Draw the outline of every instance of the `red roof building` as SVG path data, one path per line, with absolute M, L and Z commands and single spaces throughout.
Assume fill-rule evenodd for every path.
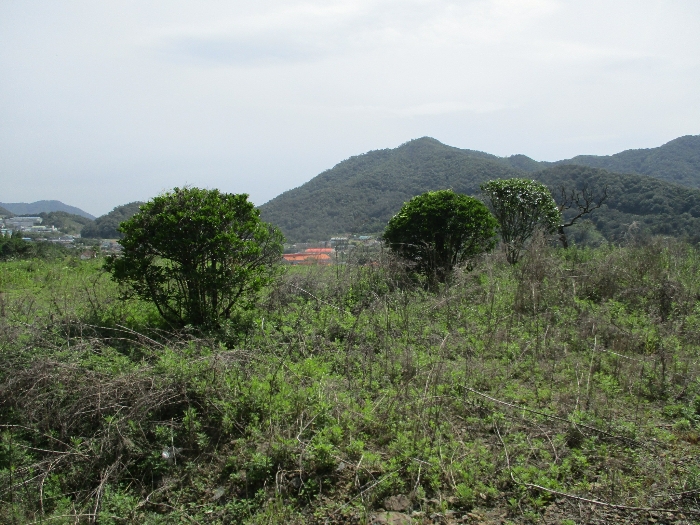
M 283 254 L 283 259 L 288 263 L 294 265 L 315 265 L 313 264 L 326 265 L 331 264 L 331 258 L 329 254 L 325 253 L 309 253 L 308 251 L 303 253 Z

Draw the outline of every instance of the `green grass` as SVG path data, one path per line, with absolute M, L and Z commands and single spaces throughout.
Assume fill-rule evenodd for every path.
M 551 491 L 619 505 L 679 510 L 670 520 L 697 518 L 700 483 L 699 441 L 700 254 L 695 247 L 657 239 L 648 245 L 560 251 L 536 242 L 519 266 L 506 265 L 500 253 L 483 259 L 471 273 L 458 272 L 452 283 L 434 294 L 426 292 L 390 260 L 367 266 L 293 268 L 268 292 L 254 312 L 246 313 L 220 333 L 170 332 L 160 323 L 151 305 L 124 299 L 96 262 L 24 261 L 0 264 L 5 315 L 0 318 L 0 522 L 197 523 L 363 523 L 393 495 L 408 495 L 417 523 L 477 516 L 514 523 L 561 522 L 613 521 L 610 507 L 583 505 Z M 632 522 L 640 522 L 646 513 L 617 509 Z

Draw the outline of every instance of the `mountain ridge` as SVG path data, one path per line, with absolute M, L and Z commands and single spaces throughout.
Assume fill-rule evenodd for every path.
M 0 203 L 0 207 L 4 208 L 15 215 L 30 215 L 34 214 L 56 212 L 60 211 L 84 217 L 89 219 L 94 220 L 96 217 L 79 208 L 69 205 L 57 200 L 41 200 L 30 203 Z
M 262 218 L 279 226 L 290 241 L 321 240 L 337 233 L 381 231 L 388 220 L 407 199 L 426 191 L 449 188 L 461 193 L 476 195 L 482 182 L 496 178 L 531 177 L 547 183 L 555 192 L 562 183 L 581 185 L 586 176 L 603 186 L 612 184 L 613 192 L 627 192 L 640 202 L 637 210 L 626 200 L 627 208 L 616 209 L 624 202 L 616 196 L 615 206 L 607 205 L 595 215 L 608 217 L 600 223 L 607 236 L 621 235 L 620 223 L 644 222 L 651 233 L 664 233 L 663 223 L 679 225 L 676 234 L 691 234 L 695 228 L 700 232 L 700 208 L 695 208 L 700 190 L 663 179 L 682 167 L 691 178 L 696 177 L 700 182 L 700 161 L 695 171 L 695 156 L 700 156 L 700 136 L 686 136 L 649 150 L 629 150 L 609 157 L 581 156 L 558 162 L 538 162 L 524 155 L 500 157 L 487 153 L 448 146 L 428 136 L 412 140 L 393 149 L 375 150 L 348 158 L 296 188 L 289 190 L 260 206 Z M 647 161 L 638 165 L 657 176 L 622 171 L 642 157 Z M 604 170 L 598 166 L 587 166 L 585 162 L 621 167 L 621 173 Z M 694 203 L 689 207 L 671 205 L 674 199 Z M 655 206 L 643 207 L 656 196 L 658 201 Z M 614 215 L 618 224 L 605 226 Z M 676 217 L 685 214 L 683 221 Z

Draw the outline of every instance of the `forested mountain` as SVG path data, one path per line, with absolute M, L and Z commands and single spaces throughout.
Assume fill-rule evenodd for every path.
M 0 206 L 0 217 L 8 217 L 14 215 L 13 213 L 6 209 Z
M 60 211 L 84 217 L 93 220 L 94 216 L 76 207 L 65 204 L 57 200 L 42 200 L 31 203 L 0 203 L 0 207 L 2 207 L 16 215 L 37 215 L 43 212 L 46 213 Z
M 447 146 L 431 138 L 421 138 L 406 143 L 395 149 L 377 150 L 347 159 L 298 188 L 285 192 L 260 207 L 262 219 L 279 226 L 289 241 L 322 240 L 341 232 L 362 232 L 381 231 L 389 219 L 407 199 L 426 191 L 450 188 L 457 192 L 471 194 L 478 192 L 480 183 L 493 178 L 507 178 L 519 176 L 522 172 L 490 158 L 499 158 L 486 154 Z
M 608 240 L 621 239 L 633 223 L 637 223 L 640 229 L 648 233 L 674 236 L 689 237 L 700 241 L 700 190 L 686 187 L 650 177 L 633 174 L 618 174 L 601 169 L 570 165 L 563 165 L 530 174 L 530 176 L 548 185 L 555 199 L 560 200 L 561 188 L 580 189 L 586 186 L 600 194 L 607 187 L 607 200 L 603 206 L 588 216 L 599 232 Z
M 473 155 L 492 160 L 529 172 L 535 172 L 551 166 L 560 165 L 579 165 L 605 169 L 609 171 L 620 173 L 632 173 L 650 176 L 659 179 L 695 188 L 700 188 L 700 135 L 694 136 L 689 135 L 675 139 L 657 148 L 627 150 L 610 156 L 581 155 L 568 159 L 552 162 L 538 162 L 524 155 L 515 155 L 508 157 L 499 157 L 469 150 L 462 150 Z
M 83 227 L 93 222 L 92 220 L 82 216 L 61 211 L 57 211 L 55 212 L 42 212 L 38 214 L 43 220 L 41 224 L 45 225 L 54 226 L 62 232 L 68 234 L 80 234 Z
M 91 238 L 114 239 L 123 237 L 117 229 L 120 223 L 128 219 L 138 212 L 140 206 L 144 203 L 137 201 L 117 207 L 105 215 L 99 217 L 89 224 L 83 227 L 81 234 L 83 238 Z
M 566 160 L 559 161 L 554 164 L 574 164 L 600 168 L 619 173 L 636 173 L 695 188 L 700 188 L 700 136 L 683 136 L 656 148 L 628 150 L 609 156 L 602 156 L 582 155 Z
M 595 191 L 608 187 L 608 202 L 589 217 L 597 230 L 608 240 L 619 238 L 634 222 L 650 233 L 693 236 L 700 232 L 700 191 L 646 176 L 634 174 L 621 175 L 600 169 L 560 164 L 554 165 L 536 162 L 522 155 L 503 158 L 484 153 L 447 146 L 432 138 L 421 138 L 407 143 L 395 149 L 374 151 L 348 159 L 297 188 L 284 193 L 260 207 L 263 219 L 279 226 L 290 241 L 322 240 L 342 232 L 380 232 L 394 213 L 411 197 L 429 190 L 451 188 L 457 192 L 478 195 L 480 184 L 490 178 L 529 177 L 545 182 L 557 197 L 562 186 L 571 189 L 586 184 Z M 676 165 L 665 145 L 661 147 L 667 165 Z M 686 137 L 680 143 L 694 142 Z

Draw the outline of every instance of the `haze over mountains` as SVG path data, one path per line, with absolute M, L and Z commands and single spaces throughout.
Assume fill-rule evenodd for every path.
M 342 232 L 378 232 L 407 199 L 426 191 L 448 188 L 471 195 L 479 195 L 479 184 L 494 178 L 531 177 L 546 183 L 556 197 L 562 186 L 572 189 L 587 186 L 599 191 L 608 186 L 608 202 L 590 217 L 599 233 L 610 240 L 622 234 L 635 221 L 652 234 L 696 235 L 700 230 L 700 153 L 700 136 L 688 136 L 676 139 L 658 148 L 630 150 L 606 157 L 582 156 L 556 162 L 538 162 L 523 155 L 500 157 L 482 152 L 451 147 L 427 137 L 410 141 L 394 149 L 372 151 L 345 160 L 299 187 L 284 193 L 260 207 L 263 219 L 278 225 L 290 241 L 320 240 Z

